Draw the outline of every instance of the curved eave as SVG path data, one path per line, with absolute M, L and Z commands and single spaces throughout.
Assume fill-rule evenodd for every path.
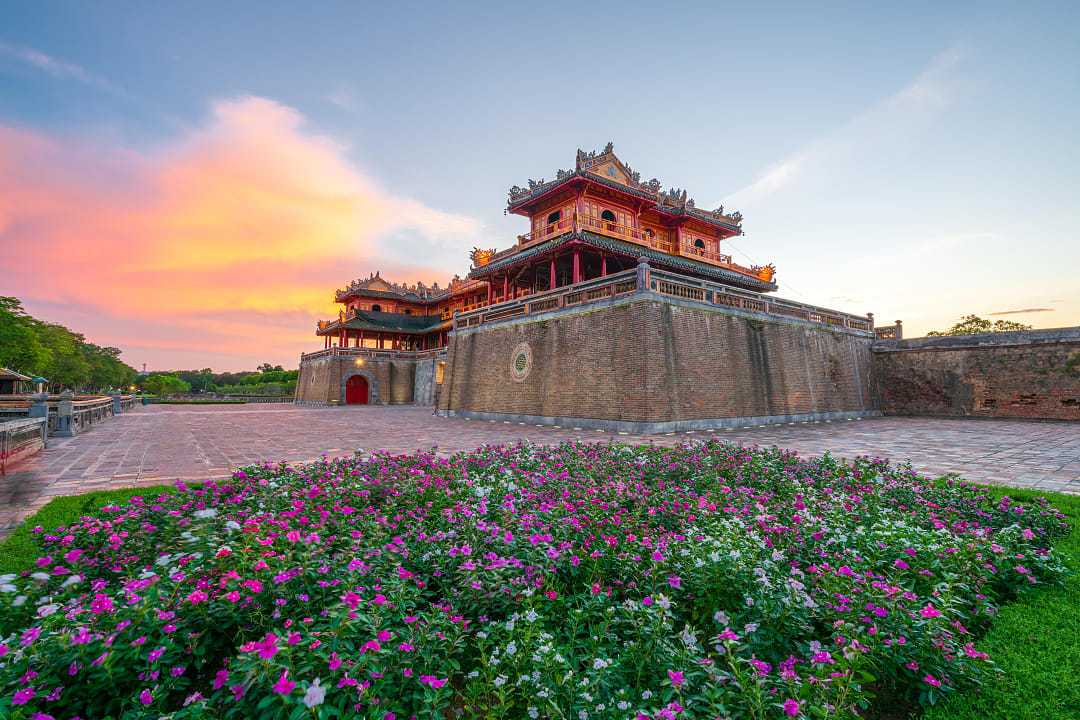
M 480 279 L 522 264 L 529 260 L 543 257 L 566 245 L 575 242 L 606 250 L 630 259 L 644 257 L 655 267 L 679 272 L 690 273 L 710 279 L 759 292 L 771 292 L 777 289 L 775 282 L 765 282 L 759 278 L 685 257 L 666 254 L 648 247 L 611 238 L 586 231 L 566 233 L 507 257 L 471 271 L 469 277 Z
M 334 335 L 343 329 L 398 333 L 402 334 L 421 335 L 448 329 L 452 326 L 452 321 L 448 320 L 444 321 L 440 320 L 428 326 L 415 326 L 411 327 L 386 323 L 371 322 L 362 318 L 351 318 L 345 322 L 335 321 L 331 323 L 324 328 L 316 330 L 316 336 Z

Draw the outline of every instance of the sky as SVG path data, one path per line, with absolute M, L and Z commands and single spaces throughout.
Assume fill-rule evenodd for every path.
M 743 263 L 777 265 L 778 296 L 860 314 L 872 311 L 880 325 L 903 319 L 906 337 L 946 328 L 968 313 L 1045 327 L 1080 326 L 1080 3 L 1001 3 L 677 3 L 95 3 L 46 2 L 0 4 L 0 294 L 18 296 L 31 314 L 83 332 L 92 343 L 120 347 L 125 361 L 139 369 L 252 369 L 263 361 L 296 368 L 300 353 L 321 348 L 315 320 L 336 315 L 332 291 L 376 270 L 391 280 L 442 284 L 467 272 L 469 248 L 510 246 L 527 221 L 504 213 L 507 188 L 573 166 L 575 152 L 614 142 L 617 155 L 647 177 L 687 189 L 700 207 L 742 211 L 745 235 L 721 247 Z

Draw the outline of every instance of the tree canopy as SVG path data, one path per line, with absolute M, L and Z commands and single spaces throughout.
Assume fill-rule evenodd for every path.
M 926 336 L 953 336 L 997 332 L 1006 332 L 1028 330 L 1032 329 L 1032 326 L 1012 321 L 998 320 L 992 322 L 972 314 L 964 316 L 950 329 L 943 331 L 929 331 Z
M 86 341 L 84 336 L 59 324 L 46 322 L 32 317 L 24 309 L 19 298 L 0 296 L 0 365 L 30 375 L 38 375 L 47 378 L 52 389 L 67 388 L 78 390 L 103 390 L 130 385 L 136 376 L 136 371 L 119 359 L 121 351 L 113 347 L 102 347 Z

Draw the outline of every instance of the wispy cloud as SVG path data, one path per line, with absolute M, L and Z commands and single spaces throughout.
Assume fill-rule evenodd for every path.
M 84 85 L 98 89 L 120 97 L 131 99 L 130 95 L 124 90 L 105 78 L 86 69 L 80 65 L 63 60 L 32 48 L 0 42 L 0 54 L 14 59 L 31 66 L 56 78 L 74 80 Z
M 854 157 L 864 157 L 868 146 L 876 142 L 890 143 L 909 130 L 918 121 L 936 115 L 950 103 L 954 94 L 953 71 L 964 55 L 959 49 L 953 48 L 940 54 L 908 85 L 854 117 L 834 132 L 813 142 L 764 170 L 753 182 L 723 200 L 724 204 L 733 207 L 750 206 L 780 191 L 796 187 L 798 183 L 821 171 L 831 163 Z
M 45 316 L 77 327 L 99 342 L 124 348 L 141 347 L 144 353 L 127 357 L 129 361 L 169 367 L 178 345 L 202 354 L 217 367 L 247 367 L 256 356 L 294 363 L 300 350 L 312 348 L 314 319 L 334 313 L 333 290 L 364 270 L 377 267 L 397 281 L 445 281 L 450 273 L 432 254 L 395 259 L 388 247 L 396 234 L 409 233 L 431 244 L 453 246 L 459 259 L 480 231 L 475 219 L 439 210 L 384 188 L 348 161 L 344 144 L 309 130 L 300 112 L 267 99 L 250 97 L 217 103 L 209 120 L 193 131 L 180 133 L 154 152 L 139 152 L 0 125 L 0 272 L 6 292 L 22 297 L 32 309 L 39 303 L 56 303 L 61 314 Z
M 355 114 L 359 113 L 362 108 L 362 104 L 353 91 L 345 87 L 339 87 L 330 94 L 326 96 L 326 100 L 333 105 L 350 113 Z
M 1007 310 L 989 313 L 992 316 L 997 316 L 1019 314 L 1037 313 L 1046 312 L 1053 312 L 1055 308 L 1043 308 L 1028 308 Z

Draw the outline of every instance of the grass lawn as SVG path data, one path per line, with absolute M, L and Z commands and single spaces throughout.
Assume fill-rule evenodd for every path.
M 971 720 L 977 718 L 999 718 L 1011 720 L 1074 720 L 1080 717 L 1080 623 L 1080 496 L 1007 489 L 994 489 L 996 494 L 1023 500 L 1042 495 L 1069 517 L 1073 531 L 1056 545 L 1065 557 L 1070 573 L 1062 586 L 1042 588 L 1024 596 L 1020 601 L 1005 605 L 989 631 L 975 646 L 989 654 L 1004 672 L 989 682 L 978 692 L 971 691 L 955 695 L 923 715 L 924 720 Z
M 980 690 L 957 693 L 920 716 L 925 720 L 970 720 L 980 718 L 1007 718 L 1011 720 L 1074 720 L 1080 717 L 1080 638 L 1077 631 L 1080 626 L 1080 497 L 1015 489 L 991 488 L 992 494 L 1009 496 L 1022 502 L 1043 495 L 1069 517 L 1074 530 L 1056 546 L 1064 554 L 1070 573 L 1062 585 L 1040 588 L 1003 607 L 991 630 L 975 645 L 978 649 L 988 652 L 1003 672 L 990 680 Z M 152 497 L 174 489 L 166 485 L 95 492 L 82 495 L 56 498 L 32 516 L 0 544 L 0 574 L 31 569 L 40 552 L 29 529 L 38 526 L 50 529 L 73 522 L 82 516 L 94 514 L 103 505 L 124 503 L 132 496 Z
M 159 485 L 145 487 L 98 491 L 79 495 L 56 497 L 34 514 L 28 518 L 0 543 L 0 574 L 18 572 L 33 568 L 35 559 L 41 554 L 30 529 L 39 526 L 50 531 L 61 525 L 67 525 L 85 515 L 96 515 L 100 508 L 107 505 L 126 503 L 132 496 L 155 497 L 163 492 L 174 493 L 174 487 Z

